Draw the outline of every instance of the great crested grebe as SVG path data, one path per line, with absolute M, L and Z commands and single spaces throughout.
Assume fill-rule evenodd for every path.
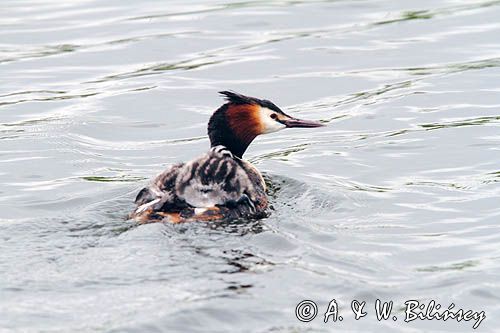
M 223 91 L 219 93 L 225 97 L 226 103 L 214 112 L 208 123 L 208 132 L 211 148 L 208 152 L 190 162 L 175 164 L 157 176 L 150 185 L 139 192 L 135 200 L 137 207 L 129 216 L 140 223 L 161 222 L 169 222 L 176 223 L 192 221 L 206 221 L 223 220 L 242 217 L 251 218 L 260 218 L 265 216 L 268 205 L 265 183 L 259 171 L 250 163 L 241 158 L 251 142 L 259 135 L 294 127 L 310 128 L 324 126 L 320 122 L 296 119 L 286 114 L 278 107 L 270 101 L 246 96 L 230 91 Z

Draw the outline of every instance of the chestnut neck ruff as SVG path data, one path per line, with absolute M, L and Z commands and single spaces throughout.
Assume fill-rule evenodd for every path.
M 211 147 L 222 145 L 228 148 L 234 156 L 241 158 L 248 147 L 259 133 L 259 124 L 256 118 L 258 104 L 238 104 L 226 103 L 219 108 L 211 117 L 208 124 L 208 134 L 211 143 Z

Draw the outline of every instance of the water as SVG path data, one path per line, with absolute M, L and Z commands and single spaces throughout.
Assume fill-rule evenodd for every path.
M 413 299 L 487 312 L 477 332 L 494 332 L 500 325 L 500 207 L 500 128 L 500 1 L 247 1 L 243 2 L 203 1 L 36 1 L 3 0 L 0 10 L 0 332 L 319 332 L 336 331 L 365 332 L 472 331 L 473 322 L 439 321 L 404 322 L 404 301 Z M 174 162 L 187 160 L 207 150 L 206 125 L 209 115 L 222 103 L 216 92 L 226 89 L 270 99 L 294 116 L 327 121 L 329 126 L 320 129 L 288 130 L 262 137 L 251 145 L 246 157 L 267 175 L 273 214 L 265 220 L 230 224 L 138 225 L 123 219 L 132 207 L 133 196 L 152 176 Z M 301 323 L 295 317 L 295 307 L 303 298 L 317 301 L 320 313 L 311 323 Z M 375 300 L 394 301 L 397 320 L 377 321 L 372 307 Z M 337 299 L 344 321 L 326 324 L 321 320 L 329 300 Z M 367 300 L 367 317 L 354 321 L 349 302 Z

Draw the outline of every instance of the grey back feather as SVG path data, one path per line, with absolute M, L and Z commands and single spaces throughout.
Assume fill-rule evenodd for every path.
M 218 205 L 230 205 L 247 198 L 251 205 L 258 202 L 265 194 L 265 186 L 258 171 L 248 163 L 236 157 L 224 146 L 215 146 L 207 153 L 185 164 L 177 164 L 163 172 L 154 179 L 150 186 L 141 190 L 136 199 L 137 209 L 145 209 L 151 207 L 155 210 L 163 210 L 190 207 L 199 208 L 212 207 Z

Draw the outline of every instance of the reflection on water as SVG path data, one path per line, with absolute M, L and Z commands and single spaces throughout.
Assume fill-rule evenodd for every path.
M 356 322 L 349 316 L 332 328 L 319 319 L 303 324 L 294 317 L 295 305 L 303 299 L 315 300 L 322 310 L 334 297 L 348 313 L 350 300 L 394 300 L 401 317 L 403 301 L 413 298 L 487 312 L 480 331 L 493 332 L 498 327 L 499 295 L 499 148 L 500 1 L 441 0 L 437 1 L 245 1 L 231 2 L 205 1 L 135 2 L 82 0 L 69 2 L 4 0 L 0 18 L 0 60 L 2 83 L 0 93 L 0 332 L 188 332 L 207 331 L 290 332 L 343 330 L 358 331 L 470 331 L 470 322 L 377 322 L 374 316 Z M 271 215 L 263 220 L 183 225 L 137 225 L 125 219 L 138 188 L 170 164 L 189 159 L 207 150 L 206 121 L 221 102 L 216 91 L 229 89 L 272 100 L 296 116 L 323 121 L 327 126 L 314 131 L 289 130 L 256 139 L 245 157 L 264 171 L 271 204 Z

